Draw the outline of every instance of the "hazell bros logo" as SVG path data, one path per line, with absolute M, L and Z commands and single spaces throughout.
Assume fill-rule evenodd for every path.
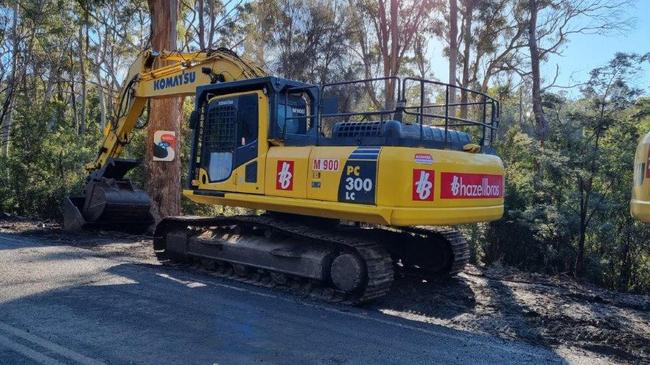
M 470 199 L 493 198 L 498 198 L 503 197 L 503 176 L 497 175 L 458 173 L 441 173 L 441 199 Z
M 277 163 L 277 171 L 276 190 L 293 190 L 294 161 L 288 161 L 278 160 Z
M 414 169 L 413 172 L 412 195 L 412 199 L 415 201 L 433 201 L 433 196 L 434 170 Z

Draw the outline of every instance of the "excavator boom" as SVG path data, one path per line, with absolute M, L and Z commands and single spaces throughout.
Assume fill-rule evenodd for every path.
M 130 138 L 138 119 L 146 107 L 148 100 L 173 96 L 191 96 L 195 94 L 197 86 L 219 82 L 225 82 L 266 76 L 266 72 L 253 63 L 243 59 L 227 48 L 207 51 L 188 53 L 165 51 L 159 52 L 148 50 L 141 53 L 128 71 L 126 81 L 118 97 L 114 120 L 106 126 L 101 146 L 94 160 L 85 165 L 88 174 L 83 197 L 67 197 L 64 203 L 64 224 L 69 231 L 88 227 L 98 227 L 134 231 L 145 231 L 153 222 L 150 212 L 151 201 L 148 195 L 134 186 L 124 175 L 138 165 L 137 161 L 118 158 Z M 154 67 L 158 62 L 166 63 L 166 66 Z

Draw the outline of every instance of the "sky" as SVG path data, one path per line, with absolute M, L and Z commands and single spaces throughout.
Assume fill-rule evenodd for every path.
M 636 6 L 628 9 L 621 9 L 621 18 L 632 18 L 632 29 L 622 34 L 596 35 L 573 35 L 564 47 L 561 56 L 553 56 L 542 67 L 542 76 L 551 82 L 556 70 L 556 65 L 559 65 L 559 74 L 556 84 L 560 86 L 574 85 L 587 80 L 592 69 L 604 65 L 612 59 L 617 52 L 638 53 L 642 54 L 650 52 L 650 0 L 637 0 Z M 437 80 L 448 80 L 447 60 L 442 53 L 442 43 L 430 44 L 430 53 L 432 60 L 432 70 Z M 636 86 L 645 90 L 650 95 L 650 67 L 646 66 L 636 81 Z M 572 90 L 577 93 L 577 89 Z

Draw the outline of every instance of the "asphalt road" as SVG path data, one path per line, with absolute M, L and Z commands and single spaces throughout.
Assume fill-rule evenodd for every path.
M 182 269 L 166 268 L 147 261 L 119 255 L 109 257 L 98 255 L 95 251 L 66 245 L 51 245 L 22 237 L 0 234 L 0 364 L 342 364 L 565 363 L 565 359 L 550 349 L 512 342 L 388 316 L 375 311 L 316 303 L 273 291 L 219 279 L 203 273 Z

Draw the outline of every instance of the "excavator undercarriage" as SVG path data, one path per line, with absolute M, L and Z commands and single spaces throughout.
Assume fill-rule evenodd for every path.
M 225 277 L 258 285 L 284 288 L 322 300 L 352 304 L 360 304 L 383 296 L 390 290 L 395 274 L 416 275 L 423 278 L 440 278 L 460 272 L 469 260 L 469 246 L 457 230 L 442 228 L 421 228 L 398 230 L 392 228 L 353 224 L 342 224 L 335 221 L 273 214 L 225 217 L 168 217 L 158 224 L 154 237 L 154 249 L 159 260 L 168 264 L 197 263 L 205 269 Z

